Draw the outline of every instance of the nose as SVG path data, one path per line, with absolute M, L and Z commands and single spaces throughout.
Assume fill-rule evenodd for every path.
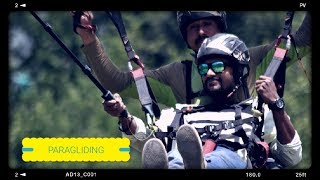
M 206 75 L 207 77 L 211 77 L 216 76 L 216 74 L 210 67 Z
M 200 26 L 199 28 L 199 32 L 198 32 L 200 36 L 205 36 L 206 34 L 206 32 L 204 28 L 202 27 L 204 26 Z

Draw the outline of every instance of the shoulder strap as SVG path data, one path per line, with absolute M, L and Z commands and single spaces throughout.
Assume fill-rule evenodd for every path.
M 187 104 L 191 104 L 192 96 L 191 79 L 192 62 L 193 63 L 191 60 L 184 60 L 180 62 L 183 63 L 185 65 L 186 69 L 186 79 L 185 77 L 186 83 L 185 81 L 186 85 L 186 102 Z

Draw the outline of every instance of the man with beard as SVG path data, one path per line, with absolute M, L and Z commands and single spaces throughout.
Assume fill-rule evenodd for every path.
M 300 138 L 284 108 L 284 101 L 277 93 L 277 89 L 271 77 L 260 76 L 255 85 L 256 93 L 260 95 L 264 103 L 261 115 L 253 114 L 252 110 L 257 108 L 258 98 L 248 98 L 247 86 L 245 82 L 250 70 L 250 59 L 249 52 L 244 42 L 233 34 L 219 33 L 204 40 L 198 52 L 196 61 L 198 72 L 201 76 L 204 91 L 202 92 L 209 98 L 213 98 L 212 103 L 204 106 L 189 106 L 181 108 L 163 110 L 160 119 L 154 122 L 163 133 L 175 122 L 177 113 L 183 112 L 179 122 L 183 122 L 176 129 L 172 145 L 168 154 L 162 141 L 153 137 L 157 133 L 145 127 L 143 121 L 129 114 L 126 118 L 119 115 L 126 109 L 118 93 L 114 99 L 103 103 L 105 111 L 114 116 L 118 116 L 120 128 L 124 136 L 130 139 L 132 147 L 142 151 L 142 162 L 143 168 L 152 169 L 204 169 L 231 169 L 262 168 L 267 157 L 272 157 L 285 168 L 289 168 L 298 164 L 302 158 L 302 148 Z M 263 123 L 263 129 L 260 138 L 255 129 L 259 123 Z M 264 160 L 259 161 L 256 155 L 263 152 Z M 213 143 L 212 150 L 208 151 L 206 144 L 208 142 Z M 254 148 L 254 146 L 263 147 L 263 150 Z

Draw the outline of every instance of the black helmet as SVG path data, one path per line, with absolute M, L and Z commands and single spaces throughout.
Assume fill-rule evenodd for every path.
M 237 76 L 241 79 L 239 80 L 246 78 L 249 72 L 249 66 L 250 58 L 248 49 L 243 41 L 241 40 L 236 36 L 232 34 L 222 33 L 218 33 L 213 36 L 206 38 L 199 49 L 196 62 L 197 64 L 209 58 L 214 57 L 223 57 L 230 58 L 235 61 L 234 62 L 234 69 L 238 69 L 235 72 Z
M 226 17 L 226 12 L 224 11 L 177 11 L 177 20 L 179 27 L 181 33 L 185 41 L 187 42 L 187 40 L 186 35 L 187 37 L 186 30 L 187 26 L 193 22 L 204 18 L 211 18 L 215 19 L 219 29 L 220 29 L 221 32 L 225 32 L 227 28 Z

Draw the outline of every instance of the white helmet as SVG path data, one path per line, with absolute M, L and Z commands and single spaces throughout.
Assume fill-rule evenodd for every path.
M 198 64 L 203 61 L 209 58 L 216 57 L 223 57 L 230 58 L 234 60 L 236 65 L 234 68 L 238 69 L 235 75 L 240 79 L 244 79 L 248 75 L 249 71 L 249 66 L 250 58 L 248 49 L 243 41 L 241 40 L 236 36 L 232 34 L 222 33 L 218 33 L 213 36 L 206 38 L 199 49 L 196 62 Z

